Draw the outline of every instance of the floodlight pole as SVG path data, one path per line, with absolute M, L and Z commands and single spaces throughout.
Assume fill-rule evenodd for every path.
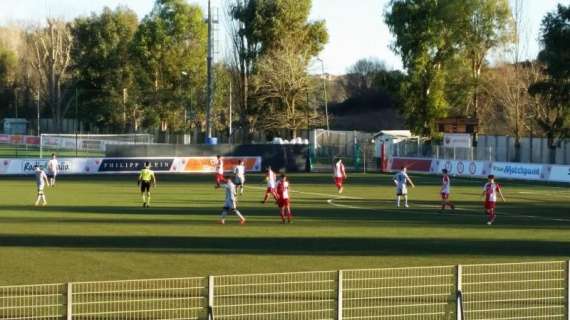
M 211 2 L 212 1 L 208 0 L 208 21 L 207 19 L 208 27 L 208 45 L 207 68 L 207 114 L 206 118 L 207 128 L 207 138 L 209 141 L 212 136 L 212 119 L 213 93 L 213 74 L 212 65 L 213 61 L 212 36 L 212 19 Z

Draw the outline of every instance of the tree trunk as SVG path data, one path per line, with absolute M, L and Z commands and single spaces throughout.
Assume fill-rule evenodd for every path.
M 556 146 L 554 142 L 555 138 L 554 137 L 554 133 L 551 131 L 550 130 L 547 134 L 548 149 L 549 155 L 549 162 L 550 164 L 554 164 L 556 161 Z

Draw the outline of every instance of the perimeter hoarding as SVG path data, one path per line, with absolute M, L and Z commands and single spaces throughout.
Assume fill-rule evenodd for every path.
M 162 158 L 155 157 L 151 158 L 59 158 L 59 174 L 117 174 L 138 173 L 143 167 L 145 162 L 149 162 L 153 170 L 160 173 L 213 173 L 215 170 L 215 163 L 216 157 L 176 157 Z M 36 165 L 47 169 L 47 159 L 32 158 L 22 159 L 14 158 L 16 159 L 0 159 L 0 174 L 5 175 L 21 175 L 32 174 Z M 241 159 L 243 160 L 246 167 L 246 172 L 260 172 L 262 167 L 261 157 L 224 157 L 224 171 L 231 172 Z
M 399 171 L 402 167 L 406 167 L 408 171 L 413 172 L 430 173 L 432 165 L 433 159 L 425 158 L 404 158 L 394 157 L 389 160 L 389 168 L 393 171 Z
M 409 171 L 418 173 L 441 174 L 443 169 L 447 169 L 450 175 L 455 176 L 484 178 L 491 174 L 495 175 L 497 178 L 506 179 L 528 180 L 570 183 L 570 166 L 566 165 L 557 165 L 537 164 L 483 161 L 434 159 L 424 158 L 404 158 L 394 157 L 389 160 L 389 171 L 399 171 L 403 166 L 407 167 Z M 425 169 L 428 165 L 428 170 Z
M 20 159 L 19 157 L 14 159 L 0 159 L 0 174 L 9 175 L 18 175 L 33 174 L 34 168 L 35 166 L 39 166 L 43 168 L 47 168 L 47 163 L 50 159 L 30 158 Z M 101 159 L 97 158 L 61 158 L 57 160 L 59 161 L 58 170 L 60 174 L 93 174 L 97 173 L 101 163 Z
M 546 169 L 546 174 L 548 175 L 548 179 L 549 181 L 558 182 L 565 182 L 570 183 L 570 166 L 554 165 L 547 165 L 545 169 Z
M 431 172 L 435 174 L 440 174 L 443 169 L 447 169 L 448 173 L 453 176 L 478 177 L 485 177 L 489 174 L 490 168 L 490 162 L 486 161 L 453 160 L 445 160 L 439 159 L 432 162 Z
M 544 180 L 549 178 L 545 174 L 544 165 L 542 164 L 511 163 L 507 162 L 493 162 L 491 166 L 491 170 L 490 174 L 492 174 L 499 178 L 519 179 L 530 180 Z

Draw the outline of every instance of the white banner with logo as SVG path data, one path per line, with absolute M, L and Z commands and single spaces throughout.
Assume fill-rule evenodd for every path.
M 215 171 L 215 157 L 158 157 L 146 158 L 143 157 L 139 158 L 58 158 L 58 169 L 59 174 L 109 174 L 138 173 L 144 166 L 146 162 L 149 162 L 154 172 L 161 173 L 211 173 Z M 0 159 L 0 175 L 19 175 L 32 174 L 36 165 L 46 170 L 49 158 L 40 159 L 38 158 L 9 158 L 5 159 Z M 224 158 L 224 170 L 231 173 L 240 160 L 245 162 L 246 172 L 261 172 L 262 168 L 262 157 L 236 157 L 230 156 Z
M 449 148 L 468 148 L 472 147 L 472 138 L 471 134 L 444 133 L 443 143 L 444 147 Z
M 570 166 L 556 165 L 549 165 L 547 166 L 546 167 L 546 174 L 548 175 L 548 179 L 549 181 L 558 182 L 566 182 L 570 183 Z
M 544 165 L 542 164 L 511 163 L 507 162 L 493 162 L 491 168 L 490 174 L 492 174 L 500 178 L 520 179 L 531 180 L 544 180 L 549 178 L 545 174 Z
M 448 173 L 453 176 L 480 177 L 484 177 L 488 175 L 490 170 L 490 163 L 487 161 L 454 160 L 446 160 L 440 159 L 432 161 L 432 167 L 431 172 L 436 174 L 440 174 L 443 169 L 447 169 Z
M 100 158 L 60 158 L 58 161 L 58 172 L 61 174 L 88 174 L 97 173 L 102 159 Z M 32 174 L 36 165 L 44 169 L 48 168 L 47 167 L 48 158 L 41 159 L 35 158 L 24 159 L 16 158 L 14 159 L 0 159 L 0 174 L 11 175 Z

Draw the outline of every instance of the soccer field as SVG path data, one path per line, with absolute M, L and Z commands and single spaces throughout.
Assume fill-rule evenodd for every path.
M 229 217 L 227 225 L 216 224 L 224 198 L 224 191 L 214 189 L 212 176 L 188 176 L 158 175 L 159 187 L 154 189 L 151 208 L 142 208 L 135 176 L 60 177 L 56 187 L 47 189 L 48 207 L 32 207 L 35 197 L 35 180 L 31 177 L 0 177 L 0 285 L 80 281 L 197 276 L 244 273 L 278 272 L 495 262 L 567 259 L 570 254 L 570 190 L 568 186 L 502 181 L 507 203 L 498 203 L 498 218 L 494 225 L 486 226 L 480 196 L 483 180 L 452 180 L 452 197 L 459 210 L 438 214 L 439 194 L 439 177 L 411 176 L 418 187 L 410 190 L 410 209 L 395 208 L 392 175 L 368 174 L 350 175 L 344 195 L 337 195 L 330 174 L 294 174 L 290 176 L 294 224 L 282 226 L 275 204 L 260 204 L 265 187 L 261 175 L 250 175 L 246 192 L 239 200 L 239 208 L 249 221 L 246 225 L 239 225 L 236 217 Z

